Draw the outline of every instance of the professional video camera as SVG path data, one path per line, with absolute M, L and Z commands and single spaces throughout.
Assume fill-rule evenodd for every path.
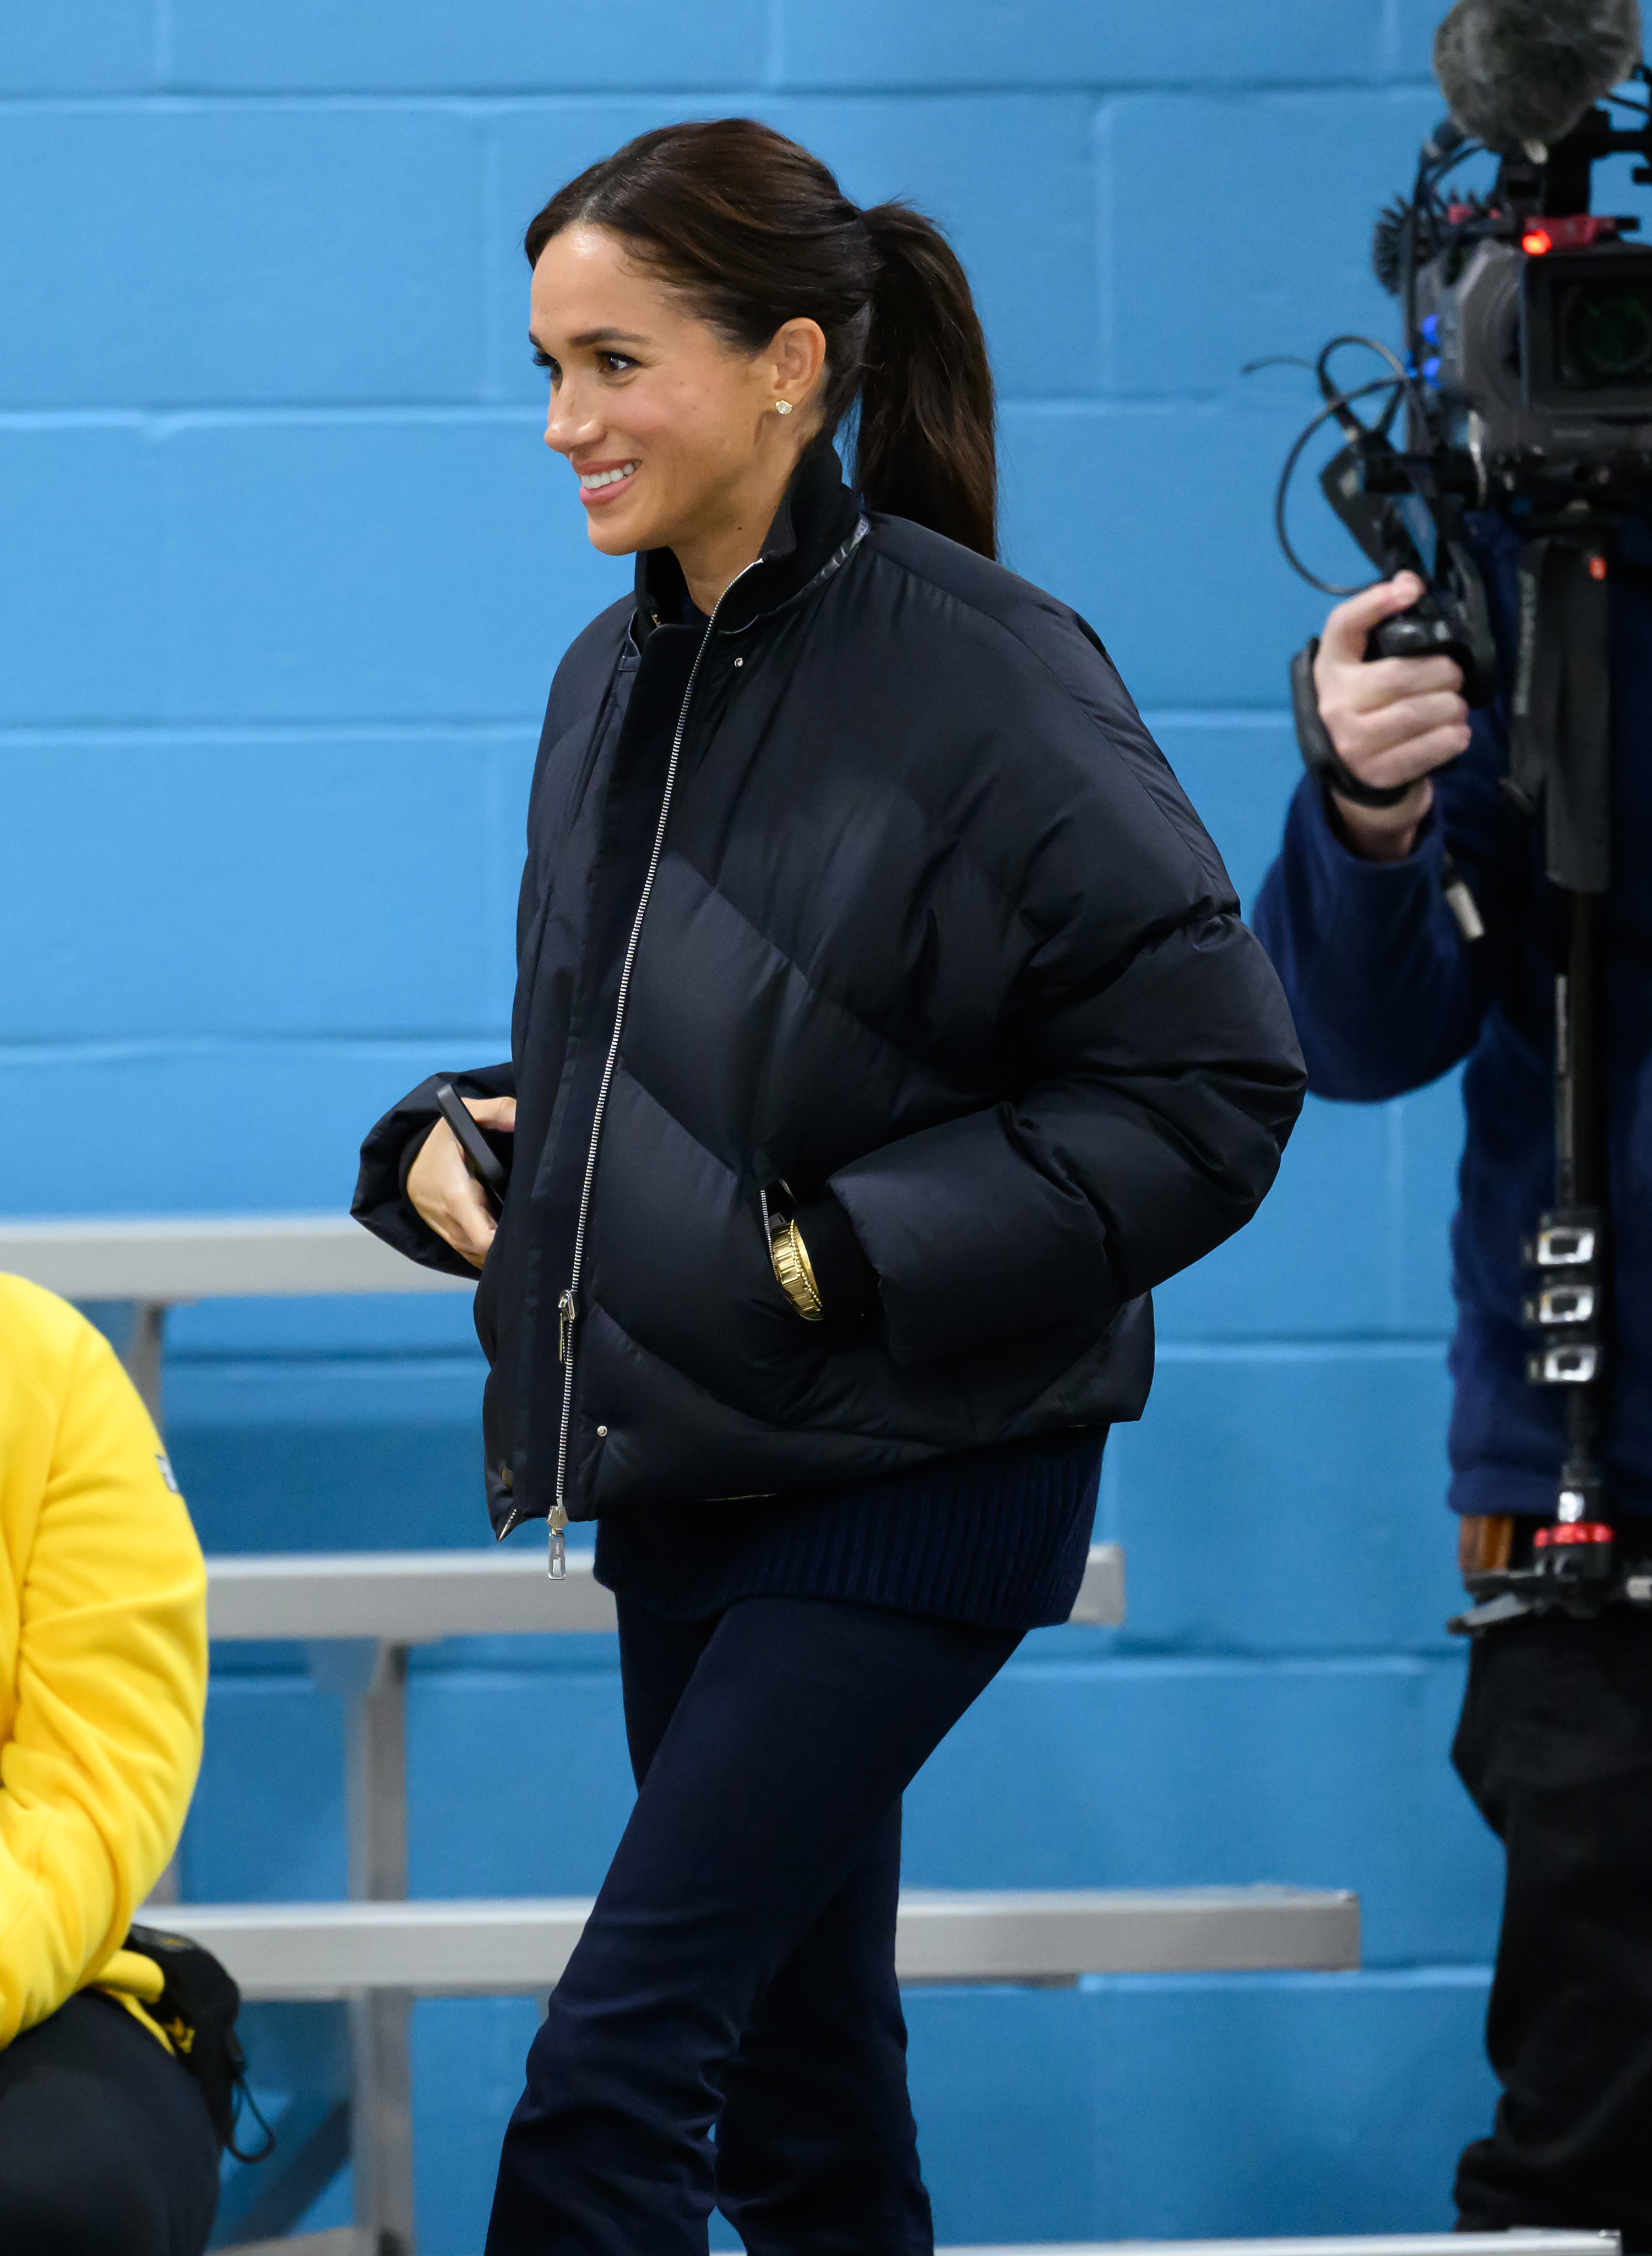
M 1609 869 L 1607 580 L 1611 536 L 1632 515 L 1652 513 L 1652 250 L 1627 243 L 1638 220 L 1590 211 L 1592 166 L 1618 152 L 1639 156 L 1634 180 L 1652 183 L 1652 99 L 1617 91 L 1630 81 L 1648 90 L 1636 0 L 1458 0 L 1436 36 L 1434 67 L 1452 113 L 1423 145 L 1411 194 L 1382 213 L 1373 244 L 1377 277 L 1401 304 L 1403 352 L 1368 337 L 1337 337 L 1312 364 L 1324 404 L 1289 451 L 1275 503 L 1278 537 L 1292 566 L 1326 594 L 1353 594 L 1308 570 L 1289 543 L 1284 506 L 1295 467 L 1317 430 L 1334 420 L 1345 441 L 1320 475 L 1331 505 L 1381 575 L 1415 571 L 1427 589 L 1419 603 L 1380 627 L 1368 656 L 1451 656 L 1472 707 L 1490 702 L 1501 677 L 1468 517 L 1489 511 L 1520 535 L 1518 646 L 1508 683 L 1510 765 L 1504 788 L 1525 814 L 1544 817 L 1547 874 L 1567 914 L 1556 975 L 1557 1202 L 1521 1250 L 1537 1276 L 1524 1313 L 1536 1336 L 1526 1365 L 1531 1383 L 1565 1389 L 1567 1446 L 1553 1526 L 1537 1531 L 1532 1567 L 1469 1577 L 1478 1604 L 1453 1626 L 1473 1630 L 1534 1609 L 1592 1612 L 1612 1598 L 1652 1604 L 1652 1577 L 1619 1561 L 1598 1454 L 1609 1332 L 1604 1070 L 1599 1038 L 1603 911 Z M 1368 786 L 1338 757 L 1318 713 L 1312 642 L 1291 663 L 1292 702 L 1308 770 L 1355 804 L 1393 806 L 1412 787 Z M 1354 345 L 1376 353 L 1388 372 L 1349 390 L 1332 380 L 1332 359 Z M 1484 937 L 1476 903 L 1448 859 L 1444 891 L 1468 945 Z M 1489 194 L 1451 193 L 1447 178 L 1472 154 L 1500 159 Z M 1387 396 L 1369 423 L 1355 405 Z

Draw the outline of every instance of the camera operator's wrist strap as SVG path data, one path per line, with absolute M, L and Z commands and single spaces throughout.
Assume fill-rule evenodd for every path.
M 1520 638 L 1511 714 L 1508 794 L 1528 815 L 1544 806 L 1547 873 L 1551 882 L 1574 893 L 1604 894 L 1609 871 L 1609 583 L 1603 541 L 1569 535 L 1549 535 L 1524 544 L 1519 562 Z

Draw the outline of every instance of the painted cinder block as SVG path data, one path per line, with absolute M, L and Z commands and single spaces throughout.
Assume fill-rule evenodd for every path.
M 166 603 L 173 653 L 171 719 L 201 723 L 330 720 L 540 721 L 553 671 L 575 632 L 630 586 L 631 568 L 594 555 L 571 501 L 553 486 L 533 418 L 512 411 L 474 414 L 328 415 L 261 423 L 190 423 L 170 435 L 164 448 L 174 527 Z
M 420 1041 L 128 1042 L 0 1046 L 0 1175 L 11 1213 L 36 1215 L 346 1210 L 354 1188 L 362 1136 L 399 1097 L 434 1071 L 509 1055 L 508 1033 L 502 1028 L 493 1039 L 433 1035 Z M 51 1138 L 39 1133 L 43 1117 L 55 1123 Z
M 825 11 L 804 0 L 779 0 L 779 71 L 783 83 L 842 87 L 1030 86 L 1105 88 L 1147 83 L 1200 84 L 1357 80 L 1375 71 L 1382 56 L 1383 0 L 1282 0 L 1267 8 L 1212 8 L 1206 0 L 1175 0 L 1154 8 L 1094 5 L 1092 0 L 963 0 L 942 15 L 930 8 L 893 8 L 859 0 Z
M 76 0 L 71 7 L 42 7 L 34 0 L 0 0 L 0 93 L 11 96 L 106 94 L 144 90 L 159 76 L 160 52 L 158 0 Z
M 1242 364 L 1275 353 L 1316 354 L 1332 335 L 1355 330 L 1398 344 L 1398 309 L 1376 284 L 1369 262 L 1372 226 L 1385 202 L 1409 187 L 1420 144 L 1440 116 L 1439 95 L 1406 89 L 1373 94 L 1345 88 L 1327 92 L 1254 91 L 1223 97 L 1188 95 L 1131 97 L 1110 104 L 1100 128 L 1099 149 L 1109 223 L 1107 388 L 1129 395 L 1232 394 L 1245 384 Z M 1347 352 L 1336 372 L 1352 384 L 1385 373 L 1374 356 Z M 1305 372 L 1295 383 L 1304 423 L 1321 404 Z
M 414 2159 L 418 2241 L 424 2256 L 473 2256 L 484 2246 L 505 2126 L 522 2092 L 525 2059 L 541 2018 L 540 2006 L 531 1999 L 422 1999 L 413 2008 L 411 2035 L 414 2124 Z
M 200 1039 L 348 1033 L 364 1026 L 409 1036 L 434 1023 L 483 1037 L 508 1019 L 514 971 L 512 928 L 533 745 L 531 729 L 283 735 L 103 735 L 60 743 L 45 762 L 37 746 L 0 743 L 0 791 L 10 817 L 0 831 L 0 962 L 32 968 L 8 998 L 6 1028 L 12 1040 L 44 1041 L 165 1036 Z
M 1101 1978 L 1063 2000 L 1010 1992 L 907 1993 L 914 2102 L 940 2240 L 1177 2239 L 1225 2235 L 1450 2229 L 1450 2183 L 1460 2144 L 1487 2127 L 1493 2089 L 1479 2050 L 1486 1978 L 1480 1968 L 1398 1975 Z
M 157 709 L 165 677 L 165 638 L 158 562 L 164 551 L 164 518 L 156 451 L 134 419 L 0 422 L 0 518 L 7 532 L 0 548 L 0 726 L 139 720 Z M 56 819 L 67 828 L 72 814 L 65 807 Z
M 211 1300 L 171 1308 L 166 1318 L 165 1350 L 168 1371 L 187 1363 L 376 1356 L 469 1354 L 477 1351 L 471 1300 L 465 1296 L 413 1293 Z
M 1437 28 L 1448 11 L 1444 0 L 1388 0 L 1384 63 L 1387 73 L 1393 77 L 1428 82 L 1432 87 L 1432 46 Z
M 1091 388 L 1098 362 L 1095 175 L 1088 104 L 1073 95 L 1000 95 L 923 99 L 799 99 L 769 104 L 762 114 L 819 155 L 835 171 L 846 194 L 863 206 L 895 197 L 908 199 L 945 228 L 970 277 L 1003 398 L 1066 396 Z
M 1389 1124 L 1382 1109 L 1332 1105 L 1310 1097 L 1286 1149 L 1275 1182 L 1253 1221 L 1210 1255 L 1155 1289 L 1159 1336 L 1168 1340 L 1223 1340 L 1376 1333 L 1387 1327 L 1391 1304 L 1394 1234 L 1388 1177 Z
M 229 10 L 211 0 L 171 0 L 167 83 L 183 89 L 314 92 L 342 90 L 489 94 L 653 87 L 684 90 L 761 82 L 768 62 L 767 0 L 722 0 L 688 11 L 665 0 L 604 0 L 577 14 L 547 10 L 530 0 L 495 0 L 484 10 L 458 10 L 441 0 L 371 0 L 341 10 L 326 0 L 288 0 L 278 10 Z
M 484 1499 L 480 1402 L 485 1369 L 478 1348 L 467 1354 L 308 1362 L 172 1362 L 165 1376 L 168 1449 L 204 1547 L 212 1552 L 462 1547 L 491 1543 Z
M 1465 1602 L 1455 1572 L 1455 1523 L 1444 1508 L 1449 1387 L 1443 1343 L 1394 1344 L 1304 1343 L 1243 1350 L 1168 1347 L 1161 1351 L 1153 1393 L 1140 1423 L 1115 1428 L 1108 1444 L 1099 1532 L 1125 1546 L 1130 1597 L 1119 1649 L 1250 1653 L 1452 1652 L 1444 1623 Z
M 1250 706 L 1277 711 L 1288 656 L 1321 627 L 1326 599 L 1296 579 L 1276 550 L 1272 526 L 1274 492 L 1286 453 L 1303 419 L 1298 400 L 1259 399 L 1255 405 L 1006 402 L 1000 420 L 1005 502 L 1005 556 L 1011 568 L 1075 606 L 1100 635 L 1137 702 L 1145 709 Z
M 535 1647 L 535 1665 L 487 1668 L 458 1665 L 426 1669 L 410 1680 L 409 1841 L 411 1891 L 433 1896 L 596 1894 L 630 1813 L 635 1795 L 625 1745 L 615 1639 L 611 1636 L 509 1641 Z M 484 1805 L 489 1822 L 478 1828 L 473 1812 Z
M 281 1674 L 215 1674 L 209 1688 L 202 1765 L 182 1846 L 181 1893 L 186 1901 L 326 1900 L 344 1895 L 346 1875 L 343 1822 L 343 1705 L 341 1696 L 316 1692 L 307 1675 L 291 1668 Z
M 0 150 L 0 201 L 29 212 L 29 223 L 0 236 L 0 293 L 11 313 L 0 332 L 0 405 L 52 406 L 463 399 L 474 395 L 481 368 L 481 138 L 477 121 L 456 110 L 235 104 L 212 107 L 100 106 L 90 110 L 25 109 L 11 118 Z

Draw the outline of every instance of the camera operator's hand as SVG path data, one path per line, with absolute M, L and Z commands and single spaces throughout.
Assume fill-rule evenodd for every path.
M 497 1222 L 481 1187 L 469 1169 L 458 1142 L 445 1120 L 438 1119 L 406 1174 L 406 1195 L 410 1203 L 434 1232 L 475 1266 L 481 1268 L 497 1230 Z M 499 1131 L 515 1130 L 516 1098 L 503 1096 L 464 1101 L 472 1117 L 484 1127 Z
M 1430 772 L 1461 755 L 1471 739 L 1458 666 L 1450 658 L 1365 659 L 1367 638 L 1384 620 L 1416 603 L 1424 589 L 1415 574 L 1403 572 L 1341 603 L 1328 614 L 1313 672 L 1321 718 L 1340 758 L 1364 782 L 1384 788 L 1415 779 L 1415 788 L 1390 808 L 1363 807 L 1331 792 L 1338 821 L 1352 849 L 1365 857 L 1382 861 L 1401 860 L 1412 851 L 1419 827 L 1433 802 Z

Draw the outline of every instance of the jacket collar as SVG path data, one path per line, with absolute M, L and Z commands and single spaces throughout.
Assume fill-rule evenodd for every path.
M 838 456 L 830 441 L 818 441 L 805 452 L 780 504 L 754 567 L 742 575 L 725 596 L 718 614 L 718 631 L 740 631 L 793 597 L 819 573 L 854 532 L 860 515 L 856 499 L 844 483 Z M 681 569 L 672 550 L 659 549 L 638 553 L 635 584 L 639 638 L 643 638 L 653 625 L 690 621 L 694 615 Z

